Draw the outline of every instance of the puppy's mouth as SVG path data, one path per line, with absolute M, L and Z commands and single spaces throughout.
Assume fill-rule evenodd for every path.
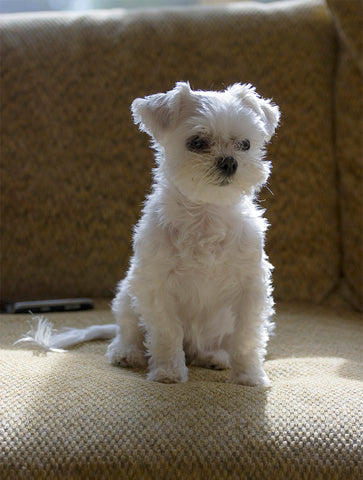
M 221 179 L 217 179 L 215 183 L 216 185 L 221 187 L 230 185 L 232 182 L 232 178 L 230 177 L 225 177 Z

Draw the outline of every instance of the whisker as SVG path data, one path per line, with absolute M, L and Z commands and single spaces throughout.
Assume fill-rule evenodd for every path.
M 264 186 L 270 193 L 273 197 L 274 195 L 273 191 L 269 188 L 268 183 L 267 182 Z

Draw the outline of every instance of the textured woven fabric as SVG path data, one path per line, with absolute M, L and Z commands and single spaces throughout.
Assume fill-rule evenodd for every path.
M 5 300 L 68 296 L 110 296 L 128 264 L 132 226 L 137 220 L 145 193 L 149 188 L 152 156 L 146 136 L 139 133 L 132 123 L 129 106 L 134 97 L 170 89 L 176 80 L 190 80 L 193 88 L 220 89 L 234 82 L 252 82 L 263 96 L 270 97 L 282 108 L 282 123 L 268 150 L 274 169 L 269 185 L 261 194 L 261 203 L 271 224 L 267 240 L 267 250 L 275 267 L 274 280 L 276 299 L 319 302 L 327 298 L 339 283 L 341 266 L 335 157 L 333 153 L 333 105 L 337 43 L 334 24 L 323 0 L 310 0 L 267 5 L 250 3 L 233 4 L 225 8 L 205 8 L 124 12 L 120 10 L 82 14 L 46 14 L 3 16 L 1 49 L 2 141 L 1 164 L 1 298 Z
M 195 367 L 190 368 L 190 379 L 186 384 L 166 385 L 146 381 L 146 371 L 111 367 L 104 356 L 107 342 L 94 342 L 79 346 L 64 354 L 35 352 L 28 347 L 15 347 L 11 344 L 28 330 L 27 316 L 2 316 L 0 328 L 0 478 L 5 480 L 46 479 L 74 479 L 97 478 L 127 480 L 198 479 L 350 480 L 363 478 L 362 450 L 362 324 L 360 315 L 344 311 L 336 312 L 323 308 L 286 305 L 278 309 L 276 333 L 271 342 L 266 367 L 273 387 L 266 389 L 225 384 L 229 371 L 213 371 Z M 111 321 L 111 315 L 106 309 L 76 314 L 54 314 L 50 316 L 55 325 L 81 326 Z
M 343 262 L 344 283 L 341 287 L 342 293 L 348 300 L 358 308 L 363 309 L 363 168 L 363 96 L 362 92 L 363 78 L 363 4 L 361 0 L 350 0 L 346 2 L 339 0 L 329 0 L 341 41 L 341 48 L 339 53 L 337 69 L 336 100 L 336 156 L 339 168 L 339 192 L 341 209 Z

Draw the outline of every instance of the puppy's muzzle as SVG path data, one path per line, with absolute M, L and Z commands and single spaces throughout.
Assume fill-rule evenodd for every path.
M 235 158 L 230 156 L 225 156 L 227 157 L 221 157 L 217 159 L 217 161 L 216 166 L 220 173 L 221 173 L 226 177 L 230 177 L 235 174 L 236 171 L 238 167 L 238 163 L 236 159 Z

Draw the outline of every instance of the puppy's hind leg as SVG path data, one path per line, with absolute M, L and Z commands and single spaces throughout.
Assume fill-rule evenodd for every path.
M 221 348 L 217 350 L 212 351 L 200 352 L 191 360 L 191 365 L 199 366 L 205 368 L 216 370 L 223 370 L 229 368 L 230 364 L 229 353 Z
M 233 333 L 235 321 L 235 317 L 230 307 L 227 307 L 208 313 L 209 330 L 216 332 L 214 340 L 209 340 L 206 345 L 199 341 L 198 348 L 192 348 L 191 356 L 190 354 L 191 365 L 217 370 L 222 370 L 230 368 L 230 354 L 231 334 Z
M 146 367 L 147 363 L 143 333 L 139 325 L 139 319 L 132 307 L 128 289 L 127 278 L 119 284 L 118 292 L 112 303 L 112 310 L 116 320 L 120 327 L 118 334 L 109 345 L 106 355 L 112 364 L 125 367 Z

